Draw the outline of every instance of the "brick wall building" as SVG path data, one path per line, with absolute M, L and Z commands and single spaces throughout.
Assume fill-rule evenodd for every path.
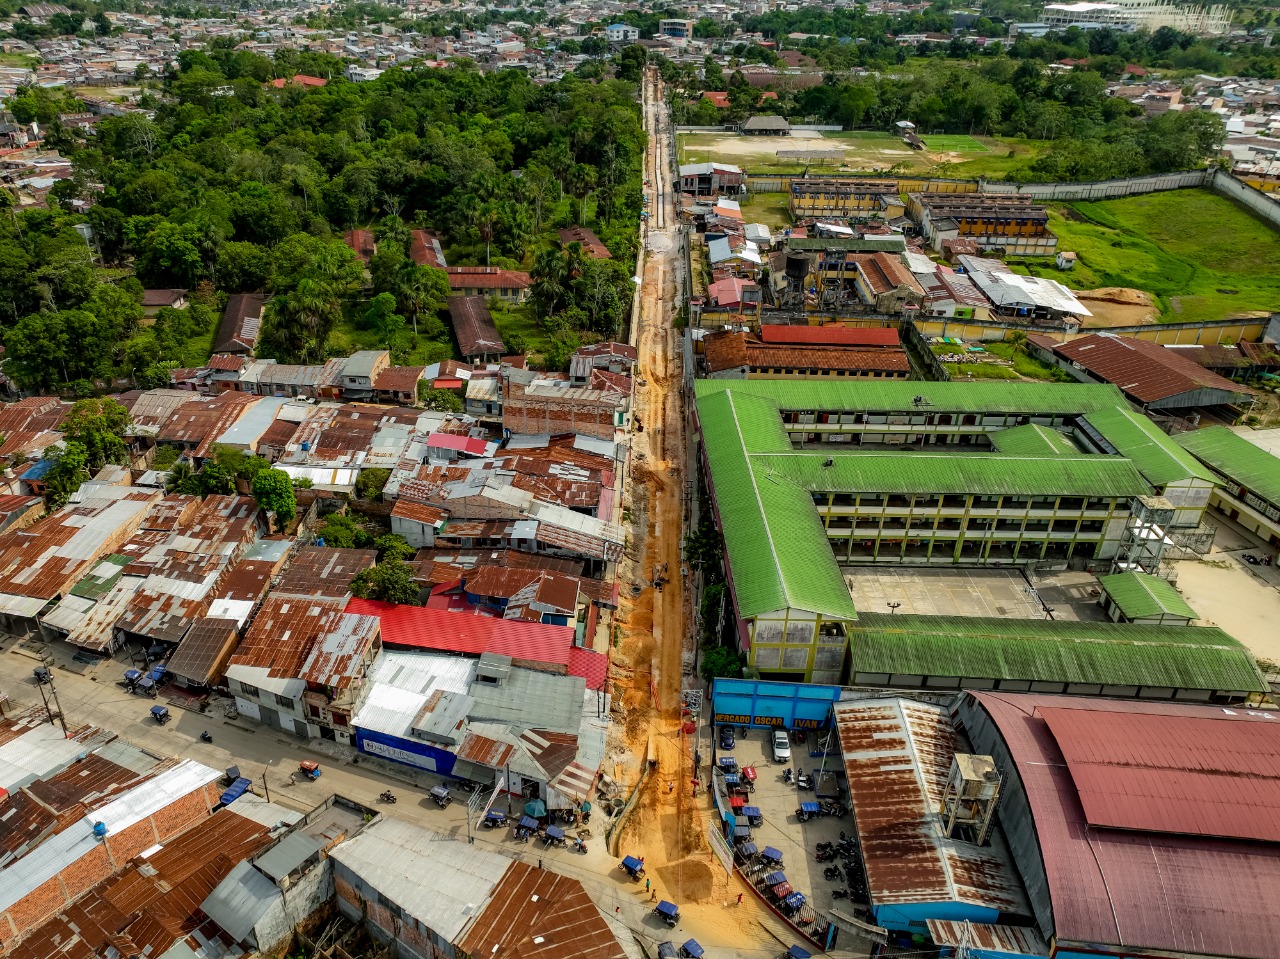
M 550 434 L 577 433 L 612 440 L 619 429 L 626 429 L 629 409 L 629 398 L 613 392 L 575 387 L 559 381 L 543 379 L 531 370 L 503 369 L 503 428 L 514 434 Z

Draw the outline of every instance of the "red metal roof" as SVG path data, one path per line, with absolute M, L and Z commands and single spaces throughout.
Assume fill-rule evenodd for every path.
M 1040 708 L 1039 713 L 1047 723 L 1066 761 L 1089 823 L 1098 826 L 1280 842 L 1280 721 L 1243 721 L 1236 711 L 1213 718 L 1070 709 Z
M 606 684 L 608 669 L 608 655 L 583 647 L 574 646 L 570 648 L 569 674 L 585 677 L 588 689 L 600 689 Z
M 839 325 L 817 326 L 802 326 L 767 324 L 761 326 L 760 339 L 767 344 L 806 344 L 840 346 L 900 346 L 900 338 L 896 328 L 855 328 Z
M 466 453 L 477 456 L 484 456 L 488 450 L 489 444 L 483 440 L 456 434 L 435 432 L 429 435 L 427 441 L 428 448 L 445 449 Z
M 1280 726 L 1273 713 L 1224 708 L 996 692 L 970 692 L 970 696 L 993 721 L 1008 750 L 1030 806 L 1052 907 L 1052 932 L 1061 950 L 1069 943 L 1087 943 L 1206 955 L 1280 959 L 1280 912 L 1275 907 L 1280 881 L 1280 845 L 1147 831 L 1121 830 L 1089 825 L 1063 753 L 1042 711 L 1048 709 L 1083 709 L 1109 713 L 1117 722 L 1137 713 L 1165 719 L 1188 717 L 1211 724 L 1189 740 L 1194 754 L 1223 735 L 1221 719 L 1256 725 Z M 1246 789 L 1253 780 L 1234 776 L 1219 787 L 1222 791 Z M 1113 729 L 1106 738 L 1121 740 L 1124 734 Z M 1171 743 L 1183 744 L 1175 733 L 1164 737 Z M 1001 817 L 1015 815 L 1006 801 Z
M 378 616 L 382 623 L 382 638 L 384 645 L 441 650 L 477 656 L 488 651 L 518 659 L 569 667 L 572 660 L 574 632 L 571 627 L 500 619 L 463 612 L 394 604 L 352 597 L 346 607 L 346 612 Z

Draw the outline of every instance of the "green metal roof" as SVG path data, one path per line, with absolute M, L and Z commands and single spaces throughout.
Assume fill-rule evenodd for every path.
M 1014 455 L 1075 455 L 1082 452 L 1070 439 L 1056 430 L 1036 424 L 1023 425 L 991 433 L 989 437 L 994 448 L 1001 454 Z
M 110 554 L 94 565 L 91 570 L 71 587 L 70 594 L 96 601 L 111 590 L 121 578 L 124 567 L 132 561 L 129 557 L 119 554 Z
M 811 611 L 831 618 L 856 619 L 857 613 L 809 493 L 793 483 L 761 479 L 749 460 L 754 449 L 790 448 L 775 406 L 764 399 L 725 392 L 699 400 L 698 409 L 707 456 L 714 478 L 716 504 L 719 511 L 739 614 L 745 618 L 789 608 Z
M 1071 415 L 1124 406 L 1127 402 L 1115 386 L 1108 384 L 1072 384 L 1007 381 L 937 383 L 933 382 L 856 380 L 833 382 L 814 380 L 699 380 L 694 383 L 698 398 L 727 390 L 769 399 L 781 410 L 898 412 L 917 411 L 924 413 L 955 412 Z
M 1195 620 L 1198 616 L 1172 584 L 1161 578 L 1143 572 L 1128 572 L 1100 577 L 1098 581 L 1125 617 L 1132 619 L 1147 618 L 1165 614 Z
M 937 494 L 1016 495 L 1126 497 L 1147 495 L 1151 488 L 1131 462 L 1123 457 L 1079 454 L 1069 457 L 1051 455 L 1022 457 L 988 452 L 944 451 L 936 446 L 920 450 L 848 449 L 831 448 L 752 456 L 752 463 L 757 475 L 799 484 L 807 492 L 855 492 Z
M 864 613 L 850 629 L 852 668 L 855 672 L 1111 685 L 1172 687 L 1181 689 L 1262 692 L 1268 690 L 1251 655 L 1240 643 L 1218 628 L 979 618 L 912 616 Z
M 1088 412 L 1084 418 L 1100 434 L 1124 456 L 1130 459 L 1153 486 L 1160 487 L 1186 479 L 1195 478 L 1215 483 L 1212 473 L 1184 450 L 1145 416 L 1132 411 L 1124 403 L 1109 408 Z
M 1182 434 L 1175 439 L 1185 449 L 1218 472 L 1271 503 L 1280 505 L 1280 459 L 1224 427 L 1217 426 Z
M 893 236 L 852 238 L 801 238 L 795 237 L 786 239 L 785 246 L 788 251 L 807 252 L 841 251 L 848 252 L 902 252 L 905 248 L 905 239 L 900 235 Z

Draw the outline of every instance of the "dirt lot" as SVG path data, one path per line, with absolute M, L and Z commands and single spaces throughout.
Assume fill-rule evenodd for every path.
M 1243 553 L 1276 556 L 1276 551 L 1261 546 L 1258 540 L 1220 514 L 1214 513 L 1205 518 L 1219 529 L 1209 557 L 1199 561 L 1176 561 L 1177 586 L 1193 609 L 1200 615 L 1202 624 L 1219 626 L 1249 648 L 1267 673 L 1280 670 L 1280 566 L 1257 567 L 1246 564 L 1241 557 Z
M 1093 290 L 1074 292 L 1094 316 L 1083 323 L 1085 329 L 1154 324 L 1158 320 L 1159 306 L 1147 292 L 1129 288 L 1107 287 Z

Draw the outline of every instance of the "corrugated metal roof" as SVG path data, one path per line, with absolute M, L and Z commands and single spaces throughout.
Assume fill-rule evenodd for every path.
M 994 432 L 989 435 L 992 446 L 999 453 L 1014 456 L 1037 456 L 1078 455 L 1082 452 L 1069 438 L 1056 430 L 1037 424 L 1029 424 Z
M 1130 572 L 1099 577 L 1099 582 L 1124 616 L 1131 619 L 1147 618 L 1166 614 L 1194 620 L 1199 617 L 1172 584 L 1158 577 L 1139 572 Z
M 1125 400 L 1119 391 L 1111 385 L 1014 382 L 947 383 L 911 381 L 867 381 L 830 383 L 820 381 L 760 380 L 738 381 L 696 380 L 694 389 L 700 402 L 703 397 L 729 390 L 770 400 L 776 407 L 788 410 L 896 412 L 916 409 L 915 397 L 921 396 L 929 413 L 974 412 L 1024 414 L 1076 414 L 1123 405 Z
M 377 616 L 381 620 L 383 644 L 411 648 L 443 650 L 477 656 L 485 652 L 492 652 L 523 660 L 556 665 L 567 669 L 575 633 L 571 627 L 500 619 L 459 612 L 393 604 L 353 597 L 345 606 L 348 612 Z
M 1280 505 L 1280 459 L 1224 427 L 1217 426 L 1178 435 L 1176 442 L 1198 459 L 1224 476 L 1273 504 Z
M 248 862 L 244 860 L 235 866 L 231 872 L 209 895 L 201 904 L 201 910 L 213 920 L 237 942 L 245 941 L 256 924 L 282 895 L 279 889 Z
M 1054 347 L 1055 354 L 1114 384 L 1141 403 L 1156 404 L 1181 394 L 1203 389 L 1220 391 L 1241 397 L 1251 395 L 1252 391 L 1202 367 L 1192 359 L 1158 343 L 1107 333 L 1094 333 Z
M 526 863 L 514 862 L 498 884 L 487 906 L 474 918 L 457 943 L 460 952 L 470 956 L 514 956 L 526 959 L 626 959 L 628 955 L 580 882 L 548 870 L 537 869 Z
M 1048 946 L 1034 927 L 1024 927 L 929 919 L 927 923 L 930 937 L 935 945 L 956 947 L 962 945 L 968 948 L 971 954 L 1021 955 L 1042 957 L 1050 954 Z
M 698 398 L 698 413 L 706 451 L 714 479 L 714 497 L 724 533 L 739 615 L 747 619 L 761 613 L 793 608 L 851 620 L 857 617 L 848 588 L 840 572 L 810 494 L 794 482 L 780 481 L 752 468 L 751 453 L 791 448 L 775 404 L 756 395 L 722 392 Z
M 1280 887 L 1280 845 L 1142 831 L 1119 830 L 1089 825 L 1064 756 L 1040 710 L 1078 708 L 1168 717 L 1202 717 L 1216 729 L 1218 719 L 1269 726 L 1278 725 L 1273 715 L 1226 708 L 992 692 L 974 692 L 967 695 L 989 715 L 1008 750 L 1028 800 L 1052 906 L 1052 934 L 1060 951 L 1080 942 L 1109 950 L 1113 946 L 1156 952 L 1257 959 L 1280 958 L 1280 915 L 1275 908 L 1275 890 Z M 1250 788 L 1251 779 L 1234 779 L 1224 789 Z M 1103 733 L 1108 738 L 1121 735 L 1119 725 Z
M 470 713 L 470 719 L 509 724 L 527 728 L 537 728 L 576 735 L 580 724 L 585 681 L 582 677 L 552 674 L 529 669 L 514 668 L 510 671 L 502 685 L 473 682 L 468 692 L 474 701 Z
M 850 629 L 851 670 L 859 672 L 1091 684 L 1146 686 L 1194 690 L 1263 692 L 1267 689 L 1248 650 L 1218 628 L 1035 620 L 896 615 L 866 612 Z
M 1085 422 L 1091 426 L 1113 447 L 1122 455 L 1130 459 L 1152 486 L 1161 487 L 1171 483 L 1192 478 L 1213 482 L 1213 475 L 1146 417 L 1122 405 L 1110 409 L 1093 411 L 1084 416 Z
M 450 942 L 454 941 L 491 898 L 495 887 L 511 865 L 511 860 L 476 845 L 458 844 L 452 837 L 386 817 L 365 829 L 361 834 L 331 850 L 330 857 L 359 876 L 364 883 L 401 908 L 405 914 Z
M 1244 716 L 1237 712 L 1179 716 L 1042 706 L 1039 711 L 1063 754 L 1088 822 L 1094 826 L 1280 843 L 1280 722 Z
M 448 300 L 449 313 L 462 356 L 466 358 L 488 354 L 505 354 L 506 348 L 489 311 L 485 296 L 450 296 Z
M 6 910 L 42 884 L 97 848 L 99 842 L 93 835 L 94 822 L 102 822 L 110 835 L 119 833 L 193 792 L 220 778 L 221 773 L 192 760 L 185 760 L 99 808 L 48 839 L 29 854 L 0 873 L 0 912 Z
M 1001 835 L 995 833 L 987 847 L 943 836 L 936 818 L 958 743 L 946 708 L 897 698 L 835 704 L 834 712 L 872 906 L 957 902 L 994 909 L 1005 915 L 1030 916 L 1030 910 Z

